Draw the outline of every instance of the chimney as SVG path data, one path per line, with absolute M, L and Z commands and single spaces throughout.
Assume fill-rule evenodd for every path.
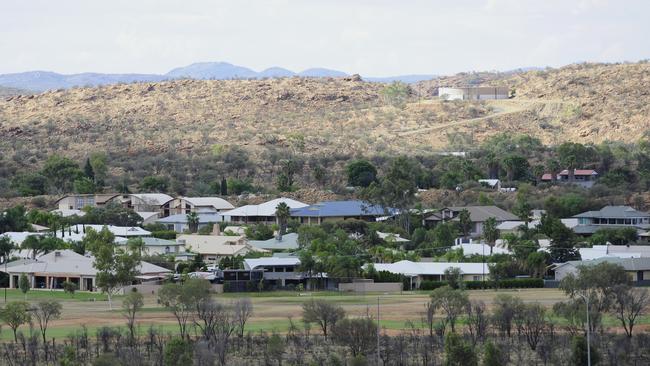
M 216 222 L 213 226 L 212 235 L 219 236 L 221 235 L 220 225 L 217 223 Z

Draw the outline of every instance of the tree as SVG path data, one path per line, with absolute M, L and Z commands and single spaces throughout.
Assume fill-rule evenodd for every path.
M 246 237 L 250 240 L 267 240 L 273 238 L 273 231 L 270 226 L 265 224 L 260 223 L 253 226 L 248 226 L 245 230 Z
M 476 301 L 472 300 L 467 303 L 466 308 L 466 317 L 467 327 L 470 334 L 475 345 L 479 339 L 481 340 L 485 339 L 487 332 L 489 321 L 489 316 L 486 309 L 485 303 L 482 301 Z
M 472 346 L 463 340 L 460 335 L 458 335 L 452 332 L 445 337 L 444 347 L 445 349 L 445 355 L 444 366 L 478 366 L 478 358 Z
M 610 309 L 614 300 L 614 290 L 617 285 L 629 285 L 631 281 L 624 268 L 619 265 L 606 262 L 602 262 L 594 265 L 584 265 L 578 266 L 578 270 L 576 274 L 568 274 L 560 283 L 560 288 L 575 302 L 582 303 L 584 297 L 589 298 L 590 330 L 595 331 L 601 323 L 603 313 Z
M 446 318 L 445 323 L 449 325 L 452 332 L 455 332 L 455 326 L 459 316 L 460 316 L 465 309 L 469 301 L 468 296 L 463 290 L 457 289 L 453 289 L 448 286 L 444 286 L 433 290 L 430 296 L 432 306 L 436 309 L 441 309 Z
M 409 97 L 412 93 L 411 87 L 407 84 L 403 82 L 399 81 L 395 81 L 390 84 L 386 85 L 381 91 L 382 99 L 387 103 L 393 106 L 398 108 L 402 108 L 406 106 L 406 103 Z
M 79 286 L 75 283 L 71 281 L 64 281 L 62 285 L 65 293 L 69 293 L 72 296 L 74 296 L 74 293 L 78 290 Z
M 237 325 L 237 329 L 239 338 L 243 338 L 244 333 L 246 324 L 252 315 L 253 313 L 253 306 L 251 300 L 248 298 L 242 298 L 237 300 L 234 304 L 233 309 L 235 322 Z
M 611 309 L 613 314 L 621 323 L 627 336 L 631 338 L 633 333 L 633 329 L 639 315 L 644 314 L 650 304 L 650 297 L 646 289 L 636 289 L 629 285 L 624 284 L 614 285 L 613 292 L 613 301 Z
M 94 266 L 97 270 L 96 281 L 99 288 L 108 295 L 109 304 L 109 308 L 112 309 L 112 295 L 118 289 L 133 282 L 140 266 L 140 254 L 131 250 L 126 250 L 117 247 L 114 241 L 114 236 L 106 226 L 98 232 L 91 228 L 86 230 L 86 234 L 83 240 L 85 246 L 94 256 Z
M 198 228 L 200 221 L 199 215 L 195 212 L 191 212 L 186 215 L 188 227 L 190 232 L 195 234 L 198 230 Z
M 377 183 L 373 183 L 363 192 L 362 196 L 366 197 L 369 201 L 376 203 L 382 207 L 387 211 L 390 209 L 396 209 L 400 219 L 403 228 L 406 232 L 410 232 L 410 210 L 413 206 L 415 202 L 415 195 L 418 189 L 416 184 L 417 178 L 421 169 L 418 162 L 404 156 L 400 156 L 392 161 L 389 166 L 384 177 Z
M 97 189 L 93 180 L 90 178 L 84 176 L 77 179 L 73 182 L 73 188 L 74 192 L 81 194 L 88 194 L 95 193 Z
M 12 329 L 14 337 L 15 342 L 17 343 L 17 329 L 22 325 L 29 322 L 31 318 L 29 311 L 29 303 L 22 301 L 17 301 L 13 302 L 9 302 L 1 312 L 2 318 L 8 326 Z
M 637 228 L 627 227 L 629 228 L 605 228 L 597 230 L 589 239 L 589 242 L 593 245 L 605 245 L 609 243 L 613 245 L 628 245 L 637 241 L 638 237 Z
M 142 180 L 139 186 L 140 190 L 144 192 L 159 192 L 163 193 L 167 192 L 169 183 L 169 178 L 162 176 L 145 176 Z
M 49 323 L 52 320 L 60 319 L 62 306 L 60 302 L 53 300 L 43 300 L 38 303 L 32 313 L 37 320 L 42 336 L 43 344 L 46 344 L 46 334 Z
M 510 154 L 505 156 L 502 160 L 502 165 L 506 170 L 507 180 L 512 181 L 524 178 L 528 175 L 528 170 L 530 166 L 527 159 L 521 155 L 515 154 Z
M 581 336 L 574 336 L 572 340 L 572 348 L 571 359 L 569 364 L 573 366 L 588 366 L 588 353 L 587 348 L 588 346 L 585 337 Z M 591 362 L 591 365 L 595 365 L 599 363 L 600 359 L 600 354 L 597 349 L 592 342 L 589 346 Z
M 29 223 L 26 216 L 26 210 L 24 206 L 18 205 L 0 212 L 0 233 L 11 232 L 15 232 L 28 231 L 30 227 Z
M 41 171 L 41 174 L 46 177 L 48 183 L 51 190 L 58 193 L 69 192 L 72 190 L 73 181 L 84 175 L 82 171 L 77 163 L 67 158 L 56 155 L 51 155 L 46 161 Z
M 101 187 L 103 186 L 106 179 L 108 170 L 107 163 L 107 157 L 105 153 L 101 152 L 95 152 L 90 155 L 89 161 L 93 171 L 93 176 L 96 186 Z
M 90 160 L 90 158 L 87 158 L 84 167 L 84 173 L 85 177 L 89 179 L 94 183 L 95 178 L 95 174 L 91 163 Z
M 500 236 L 500 231 L 497 227 L 497 222 L 494 217 L 490 217 L 483 223 L 483 229 L 484 237 L 486 242 L 490 247 L 490 256 L 493 252 L 493 248 L 496 242 Z
M 63 240 L 52 236 L 36 235 L 30 235 L 22 242 L 22 249 L 32 250 L 32 258 L 36 258 L 42 254 L 46 254 L 53 251 L 67 248 L 67 243 Z
M 332 337 L 334 341 L 349 348 L 353 356 L 366 355 L 373 351 L 377 344 L 377 324 L 371 318 L 366 316 L 366 317 L 350 319 L 346 318 L 339 320 L 332 328 Z
M 277 187 L 279 191 L 283 192 L 287 192 L 293 190 L 294 178 L 295 174 L 299 171 L 300 167 L 299 163 L 293 159 L 286 159 L 281 161 L 281 165 L 280 171 L 278 175 L 277 182 Z
M 521 312 L 524 304 L 520 298 L 504 294 L 500 294 L 495 297 L 494 301 L 493 320 L 497 328 L 501 333 L 510 337 L 513 325 L 514 319 L 518 317 Z
M 19 287 L 21 291 L 24 295 L 26 302 L 27 293 L 30 289 L 31 288 L 29 279 L 25 273 L 22 273 L 19 278 Z
M 491 342 L 487 342 L 484 347 L 483 366 L 499 366 L 507 364 L 504 356 L 500 349 Z
M 348 183 L 350 186 L 357 187 L 368 187 L 372 183 L 376 181 L 377 177 L 377 169 L 369 161 L 365 160 L 356 160 L 349 163 L 346 168 Z
M 127 321 L 127 326 L 129 330 L 130 338 L 132 343 L 135 339 L 135 324 L 136 316 L 137 312 L 141 310 L 144 305 L 144 301 L 143 295 L 134 288 L 134 289 L 127 294 L 124 298 L 122 302 L 122 306 L 124 313 L 124 315 Z
M 2 235 L 1 237 L 0 235 L 0 263 L 4 263 L 4 262 L 9 260 L 9 256 L 12 251 L 13 251 L 15 247 L 13 243 L 9 237 L 7 236 Z
M 227 196 L 228 194 L 228 186 L 227 181 L 225 177 L 223 177 L 221 181 L 220 188 L 220 192 L 222 196 Z
M 321 329 L 325 338 L 327 338 L 328 330 L 340 320 L 344 318 L 345 312 L 342 307 L 323 300 L 316 300 L 313 299 L 302 304 L 303 312 L 303 322 L 308 323 L 317 323 Z
M 179 327 L 180 336 L 184 339 L 189 336 L 187 329 L 187 323 L 192 315 L 196 311 L 196 307 L 209 297 L 209 282 L 199 278 L 191 278 L 186 280 L 184 284 L 172 283 L 165 284 L 158 292 L 158 298 L 161 304 L 171 311 L 177 320 Z
M 280 202 L 276 208 L 275 214 L 279 227 L 279 235 L 280 241 L 286 230 L 287 223 L 291 215 L 291 210 L 289 206 L 284 202 Z
M 444 270 L 444 278 L 452 289 L 463 289 L 464 285 L 463 282 L 462 272 L 459 267 L 450 267 Z
M 269 339 L 267 345 L 267 353 L 274 359 L 278 361 L 278 365 L 282 365 L 282 359 L 285 352 L 285 343 L 283 339 L 277 333 L 273 333 Z
M 575 247 L 575 233 L 563 224 L 560 219 L 544 214 L 541 218 L 538 228 L 539 232 L 547 236 L 550 240 L 549 250 L 551 258 L 551 262 L 556 263 L 563 263 L 572 260 L 578 260 L 580 256 L 578 251 Z
M 163 361 L 164 366 L 174 366 L 193 365 L 193 350 L 192 343 L 181 336 L 180 338 L 173 338 L 165 343 Z
M 545 308 L 537 302 L 532 304 L 525 304 L 522 309 L 521 318 L 522 327 L 521 328 L 526 340 L 532 351 L 535 351 L 542 335 L 547 326 L 545 315 Z
M 470 233 L 472 228 L 472 224 L 470 212 L 466 209 L 463 209 L 459 214 L 458 216 L 459 220 L 459 228 L 464 237 L 466 238 L 468 237 Z

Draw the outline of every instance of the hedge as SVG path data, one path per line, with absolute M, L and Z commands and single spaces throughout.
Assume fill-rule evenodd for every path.
M 535 278 L 517 278 L 515 279 L 506 279 L 498 281 L 463 281 L 463 284 L 466 289 L 491 289 L 498 288 L 502 289 L 519 288 L 544 288 L 544 283 L 543 279 Z M 419 290 L 432 290 L 448 285 L 447 281 L 422 281 Z

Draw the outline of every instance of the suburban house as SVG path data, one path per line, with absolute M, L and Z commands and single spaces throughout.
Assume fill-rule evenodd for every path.
M 162 224 L 169 230 L 173 230 L 178 233 L 182 233 L 189 230 L 187 214 L 176 214 L 161 218 L 156 220 L 156 222 Z M 221 217 L 216 213 L 198 213 L 197 215 L 199 220 L 198 229 L 217 223 L 221 221 Z
M 469 234 L 473 237 L 477 237 L 483 235 L 483 224 L 487 219 L 492 217 L 496 219 L 497 225 L 507 221 L 511 221 L 518 220 L 518 217 L 513 214 L 495 206 L 468 206 L 464 207 L 447 207 L 429 216 L 424 219 L 424 226 L 431 227 L 441 222 L 451 221 L 458 222 L 459 220 L 459 215 L 463 210 L 467 210 L 470 215 L 470 219 L 472 226 Z
M 182 253 L 184 250 L 184 246 L 176 241 L 157 238 L 151 237 L 142 237 L 144 245 L 143 255 L 176 255 Z M 126 247 L 127 241 L 117 245 Z
M 576 234 L 586 236 L 590 236 L 600 229 L 609 228 L 623 228 L 628 227 L 637 229 L 641 233 L 650 229 L 650 213 L 640 211 L 628 206 L 604 206 L 601 210 L 584 212 L 572 217 L 578 220 L 578 224 L 573 229 Z
M 218 197 L 179 197 L 168 202 L 163 205 L 163 211 L 168 211 L 169 215 L 184 214 L 189 214 L 190 212 L 201 213 L 209 213 L 216 214 L 223 211 L 230 210 L 236 208 L 230 202 Z
M 57 250 L 34 259 L 21 259 L 7 264 L 6 272 L 9 276 L 9 288 L 17 288 L 20 276 L 24 273 L 29 278 L 31 288 L 60 289 L 65 281 L 76 283 L 81 291 L 95 291 L 97 271 L 93 264 L 94 258 L 78 254 L 71 250 Z M 148 280 L 156 278 L 160 279 L 165 277 L 172 271 L 143 261 L 138 270 L 141 274 L 135 279 Z M 0 271 L 5 272 L 3 265 Z
M 290 215 L 294 218 L 298 219 L 301 224 L 321 224 L 326 221 L 335 221 L 349 219 L 355 219 L 373 222 L 382 217 L 394 215 L 397 211 L 394 209 L 384 208 L 380 206 L 357 200 L 350 200 L 348 201 L 327 201 L 304 207 L 292 210 Z
M 110 200 L 119 195 L 120 194 L 73 194 L 64 196 L 57 201 L 58 209 L 60 211 L 82 210 L 85 207 L 102 207 L 107 204 Z
M 569 171 L 565 169 L 559 173 L 556 177 L 556 181 L 559 183 L 570 183 L 575 184 L 581 186 L 585 188 L 591 188 L 594 184 L 599 174 L 595 170 L 587 169 L 574 169 L 574 177 L 573 181 L 570 180 Z M 541 182 L 553 182 L 553 175 L 550 173 L 545 173 L 541 178 Z
M 590 260 L 608 257 L 615 258 L 635 258 L 650 257 L 650 245 L 614 245 L 608 244 L 606 245 L 594 245 L 590 248 L 579 248 L 580 255 L 582 260 Z
M 307 204 L 288 198 L 278 198 L 258 205 L 248 205 L 236 208 L 232 210 L 220 212 L 220 214 L 225 222 L 241 223 L 255 223 L 271 224 L 278 223 L 275 214 L 277 206 L 283 202 L 291 209 L 296 209 L 306 207 Z
M 611 258 L 607 257 L 591 260 L 571 261 L 551 266 L 555 273 L 555 280 L 560 281 L 570 274 L 576 274 L 579 266 L 587 266 L 594 265 L 604 262 L 622 265 L 632 281 L 639 284 L 645 280 L 644 285 L 650 283 L 650 258 L 646 257 L 640 258 Z
M 298 233 L 286 233 L 280 238 L 277 236 L 267 240 L 249 240 L 250 245 L 256 248 L 274 251 L 295 250 L 299 248 L 298 241 Z
M 499 229 L 501 234 L 520 234 L 520 228 L 525 222 L 518 220 L 514 220 L 512 221 L 506 221 L 501 223 L 497 225 L 497 229 Z M 578 219 L 574 218 L 570 218 L 566 219 L 560 219 L 563 224 L 568 228 L 572 229 L 578 225 Z M 533 229 L 537 227 L 540 223 L 540 219 L 533 218 L 533 220 L 529 222 L 527 226 L 529 229 Z
M 249 244 L 244 236 L 203 235 L 191 234 L 185 234 L 177 236 L 176 242 L 184 246 L 186 252 L 196 253 L 202 256 L 204 261 L 209 262 L 216 262 L 225 257 L 237 256 L 239 255 L 243 256 L 250 252 L 268 252 L 267 250 L 256 248 Z
M 490 255 L 490 245 L 483 243 L 458 243 L 450 248 L 452 250 L 457 250 L 462 249 L 464 256 L 479 255 Z M 496 244 L 492 249 L 492 254 L 512 254 L 511 251 Z
M 268 282 L 273 287 L 283 287 L 289 284 L 297 285 L 305 279 L 304 273 L 298 270 L 301 261 L 295 257 L 280 258 L 276 257 L 261 257 L 263 258 L 248 259 L 244 259 L 244 268 L 249 271 L 262 270 L 264 281 Z
M 445 279 L 444 272 L 450 268 L 459 268 L 462 274 L 464 280 L 472 280 L 476 281 L 483 280 L 487 280 L 489 276 L 489 266 L 485 263 L 459 263 L 437 262 L 414 262 L 405 260 L 394 263 L 378 263 L 372 264 L 377 271 L 386 271 L 395 274 L 400 274 L 411 279 L 411 289 L 419 288 L 422 281 L 432 280 L 433 281 L 440 281 Z
M 442 87 L 438 88 L 438 96 L 444 100 L 484 100 L 509 99 L 509 88 L 507 87 L 472 86 L 466 87 Z
M 119 226 L 109 225 L 87 224 L 76 224 L 69 227 L 73 233 L 85 234 L 88 229 L 91 228 L 98 232 L 106 228 L 116 237 L 122 237 L 126 238 L 133 237 L 141 237 L 150 236 L 152 233 L 140 227 L 134 226 Z M 65 230 L 66 234 L 69 230 Z
M 123 207 L 131 209 L 137 212 L 158 212 L 160 217 L 165 217 L 170 214 L 169 210 L 164 208 L 167 203 L 173 200 L 173 197 L 162 193 L 141 193 L 139 194 L 124 194 L 118 195 L 109 200 L 111 202 L 118 203 Z

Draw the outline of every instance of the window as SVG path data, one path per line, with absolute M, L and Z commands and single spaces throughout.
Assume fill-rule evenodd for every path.
M 476 275 L 474 275 L 473 278 L 474 281 L 480 281 L 480 276 Z
M 170 248 L 171 247 L 167 246 L 165 248 L 165 253 L 169 253 L 170 252 Z

